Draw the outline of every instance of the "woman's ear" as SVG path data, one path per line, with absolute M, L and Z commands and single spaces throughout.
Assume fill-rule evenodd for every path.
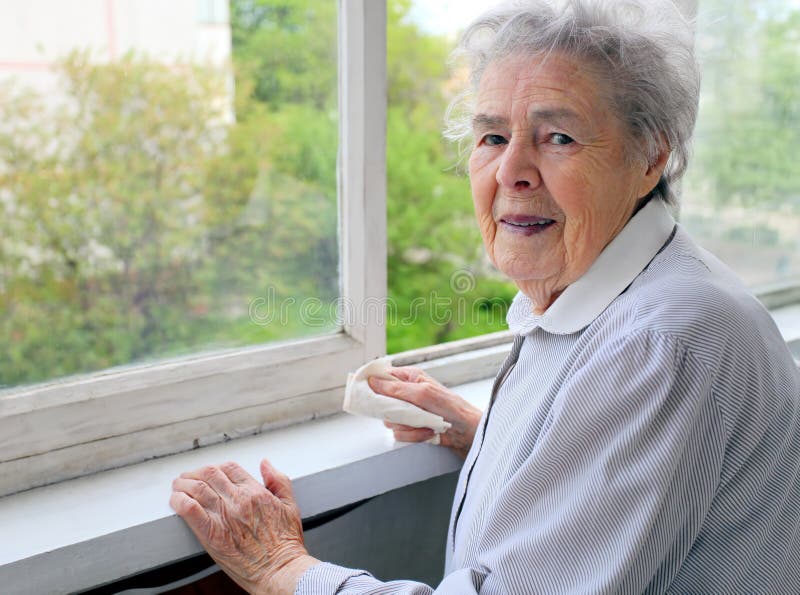
M 656 186 L 660 180 L 665 169 L 671 152 L 667 143 L 662 136 L 662 143 L 660 143 L 660 151 L 654 160 L 645 163 L 646 169 L 641 179 L 641 185 L 638 194 L 641 197 L 647 196 Z

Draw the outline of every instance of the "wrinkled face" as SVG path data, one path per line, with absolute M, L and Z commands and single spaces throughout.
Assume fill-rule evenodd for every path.
M 513 56 L 489 63 L 481 79 L 473 121 L 475 142 L 468 165 L 475 209 L 486 250 L 494 265 L 509 277 L 543 309 L 568 285 L 584 274 L 607 244 L 619 233 L 633 213 L 638 200 L 648 194 L 658 180 L 661 171 L 655 172 L 644 161 L 634 164 L 625 159 L 627 137 L 592 74 L 564 55 L 552 54 L 546 59 L 527 56 Z

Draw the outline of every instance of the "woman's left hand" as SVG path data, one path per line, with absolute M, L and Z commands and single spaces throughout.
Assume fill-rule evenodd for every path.
M 293 495 L 289 478 L 274 469 L 268 461 L 263 460 L 260 469 L 264 482 L 263 486 L 236 463 L 204 467 L 196 471 L 181 474 L 173 483 L 170 505 L 192 530 L 201 544 L 222 569 L 238 584 L 250 593 L 294 593 L 297 583 L 304 572 L 319 561 L 309 556 L 304 544 L 301 517 Z

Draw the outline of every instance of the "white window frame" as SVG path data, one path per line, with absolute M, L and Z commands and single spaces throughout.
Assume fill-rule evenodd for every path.
M 385 330 L 381 316 L 345 318 L 343 330 L 338 334 L 120 369 L 13 390 L 0 396 L 0 496 L 10 493 L 201 446 L 340 411 L 345 374 L 370 359 L 385 354 Z M 339 78 L 339 223 L 341 278 L 341 296 L 346 304 L 384 307 L 386 295 L 386 0 L 338 0 Z

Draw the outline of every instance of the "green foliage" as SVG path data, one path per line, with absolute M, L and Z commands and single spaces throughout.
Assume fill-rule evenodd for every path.
M 180 86 L 167 66 L 131 55 L 111 66 L 91 65 L 88 54 L 74 53 L 60 67 L 67 101 L 58 106 L 48 106 L 40 96 L 8 96 L 3 121 L 15 123 L 0 133 L 0 185 L 8 195 L 2 233 L 5 254 L 10 254 L 3 271 L 4 298 L 13 306 L 0 317 L 4 336 L 12 336 L 9 365 L 3 367 L 0 383 L 14 383 L 107 366 L 147 357 L 152 345 L 190 343 L 197 331 L 186 324 L 184 313 L 189 310 L 196 291 L 192 273 L 205 265 L 200 225 L 204 167 L 222 130 L 211 123 L 224 117 L 209 98 L 218 97 L 219 78 L 187 65 Z
M 237 75 L 237 86 L 241 88 L 240 81 L 246 79 L 245 86 L 250 88 L 253 98 L 279 111 L 288 104 L 306 104 L 318 110 L 335 109 L 337 82 L 336 60 L 337 50 L 336 27 L 336 2 L 315 0 L 233 0 L 231 4 L 231 21 L 234 57 Z
M 738 3 L 737 10 L 731 11 L 728 3 L 705 2 L 700 15 L 713 23 L 700 23 L 699 49 L 706 57 L 703 101 L 697 133 L 697 150 L 695 167 L 690 171 L 689 184 L 701 187 L 709 181 L 716 204 L 771 207 L 790 202 L 800 212 L 800 170 L 797 166 L 797 148 L 800 143 L 800 10 L 782 3 L 749 0 Z
M 235 94 L 231 103 L 225 74 L 205 66 L 165 64 L 132 54 L 113 64 L 96 64 L 86 52 L 67 56 L 60 69 L 66 100 L 58 105 L 40 94 L 0 86 L 0 332 L 7 340 L 0 366 L 0 386 L 36 381 L 211 347 L 252 344 L 334 330 L 333 312 L 324 307 L 338 296 L 336 173 L 337 134 L 336 3 L 329 0 L 232 0 L 231 5 Z M 487 264 L 473 216 L 468 179 L 455 171 L 456 155 L 441 139 L 442 116 L 453 84 L 445 65 L 450 41 L 421 31 L 408 17 L 411 0 L 390 0 L 388 15 L 388 250 L 389 296 L 387 339 L 389 353 L 506 328 L 504 316 L 516 289 Z M 800 12 L 773 0 L 769 7 L 750 0 L 733 13 L 708 1 L 700 14 L 723 18 L 699 40 L 710 60 L 697 155 L 690 183 L 712 187 L 719 203 L 772 204 L 778 199 L 800 205 L 796 148 L 800 143 Z M 316 321 L 300 320 L 300 303 L 311 296 L 322 305 Z
M 249 108 L 247 117 L 231 123 L 223 73 L 190 64 L 168 66 L 142 56 L 129 55 L 115 64 L 94 64 L 87 54 L 74 53 L 60 67 L 65 99 L 57 105 L 36 94 L 5 88 L 2 97 L 4 127 L 0 131 L 0 185 L 4 215 L 0 220 L 0 333 L 9 339 L 0 368 L 0 384 L 14 385 L 197 350 L 201 347 L 238 345 L 299 336 L 332 329 L 331 317 L 312 328 L 299 323 L 296 306 L 280 324 L 258 325 L 250 319 L 251 301 L 274 289 L 274 301 L 290 295 L 298 302 L 311 295 L 333 300 L 338 289 L 335 184 L 335 123 L 326 118 L 309 127 L 299 125 L 307 116 L 299 106 L 289 106 L 287 118 Z M 304 161 L 301 171 L 293 171 L 280 147 L 291 146 Z M 322 136 L 333 146 L 325 160 L 317 144 Z
M 388 232 L 388 272 L 390 307 L 397 311 L 396 321 L 390 315 L 387 327 L 387 351 L 391 353 L 505 329 L 505 311 L 517 290 L 485 265 L 481 237 L 475 222 L 468 179 L 456 171 L 456 154 L 441 139 L 442 118 L 448 101 L 447 90 L 454 85 L 446 68 L 450 44 L 447 40 L 421 32 L 407 17 L 411 4 L 409 0 L 389 1 L 387 62 L 388 66 L 389 100 L 387 140 L 388 195 L 387 200 Z M 474 286 L 469 291 L 457 290 L 454 280 L 465 275 L 472 276 Z M 490 315 L 480 302 L 488 297 L 497 299 Z

